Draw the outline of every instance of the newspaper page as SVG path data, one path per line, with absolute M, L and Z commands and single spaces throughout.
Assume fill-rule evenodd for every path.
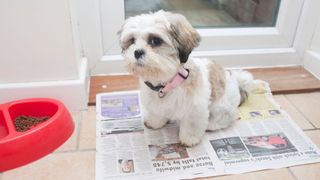
M 190 148 L 184 146 L 179 143 L 178 134 L 178 127 L 175 123 L 169 124 L 165 127 L 158 130 L 152 130 L 144 127 L 142 122 L 141 109 L 139 97 L 139 92 L 135 91 L 115 93 L 106 93 L 97 95 L 97 138 L 96 171 L 96 179 L 154 179 L 163 177 L 175 179 L 197 177 L 213 175 L 215 172 L 214 164 L 211 158 L 208 154 L 203 144 Z M 208 170 L 211 174 L 205 174 Z
M 295 123 L 290 117 L 273 99 L 268 84 L 262 81 L 256 81 L 256 84 L 246 102 L 239 107 L 239 119 L 229 128 L 213 132 L 207 132 L 199 145 L 192 147 L 185 147 L 180 144 L 178 136 L 179 128 L 177 124 L 171 122 L 161 129 L 155 130 L 144 128 L 139 91 L 132 91 L 117 93 L 105 93 L 97 95 L 97 143 L 96 166 L 96 180 L 111 179 L 183 179 L 241 173 L 259 170 L 285 167 L 302 164 L 320 162 L 320 151 Z
M 224 172 L 221 174 L 231 174 L 248 172 L 257 170 L 278 168 L 308 163 L 320 162 L 320 151 L 303 133 L 290 119 L 285 118 L 281 119 L 272 119 L 247 122 L 239 121 L 232 127 L 226 130 L 215 133 L 206 133 L 209 143 L 206 149 L 213 149 L 212 155 L 214 162 L 221 161 L 224 167 Z
M 236 122 L 233 126 L 227 129 L 212 133 L 206 133 L 206 137 L 209 142 L 207 149 L 212 149 L 212 158 L 216 161 L 222 162 L 224 169 L 223 174 L 231 174 L 248 172 L 257 170 L 278 168 L 310 163 L 320 162 L 320 151 L 314 144 L 294 122 L 286 112 L 282 110 L 280 106 L 276 103 L 272 97 L 271 91 L 268 84 L 262 81 L 256 81 L 256 84 L 247 100 L 239 108 L 239 116 L 240 120 Z

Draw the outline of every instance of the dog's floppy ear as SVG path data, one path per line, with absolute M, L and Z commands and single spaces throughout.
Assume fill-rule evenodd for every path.
M 125 22 L 117 32 L 118 40 L 119 40 L 119 44 L 122 50 L 123 53 L 123 49 L 124 50 L 126 45 L 124 44 L 122 34 L 123 36 L 122 32 L 123 34 L 125 24 L 128 22 L 126 20 Z
M 128 22 L 133 18 L 131 17 L 129 17 L 129 18 L 125 20 L 125 21 L 117 32 L 118 40 L 119 38 L 119 43 L 122 49 L 122 51 L 127 48 L 128 44 L 124 41 L 126 40 L 124 39 L 127 34 L 127 33 L 124 32 L 126 27 L 124 26 L 127 26 Z
M 183 15 L 167 12 L 162 12 L 160 13 L 164 13 L 166 17 L 170 24 L 169 31 L 171 35 L 175 42 L 175 45 L 179 53 L 180 63 L 185 63 L 188 59 L 189 55 L 194 48 L 198 46 L 201 39 L 200 35 L 199 34 L 192 26 Z

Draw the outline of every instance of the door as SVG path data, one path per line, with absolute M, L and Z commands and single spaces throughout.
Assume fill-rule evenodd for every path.
M 296 32 L 304 1 L 305 0 L 192 0 L 81 0 L 79 3 L 79 19 L 81 38 L 84 54 L 88 57 L 91 75 L 104 74 L 112 74 L 125 73 L 123 66 L 123 60 L 121 56 L 117 33 L 126 18 L 138 14 L 163 9 L 184 14 L 187 18 L 198 31 L 202 38 L 200 46 L 190 55 L 200 57 L 211 57 L 226 67 L 270 66 L 300 64 L 300 59 L 293 47 Z

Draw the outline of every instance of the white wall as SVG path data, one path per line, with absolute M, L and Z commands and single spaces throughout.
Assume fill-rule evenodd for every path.
M 42 97 L 55 98 L 62 101 L 72 110 L 77 110 L 86 108 L 87 104 L 87 87 L 88 82 L 87 75 L 87 64 L 86 59 L 81 57 L 81 49 L 77 27 L 77 18 L 75 0 L 0 0 L 0 103 L 25 98 Z
M 77 53 L 74 42 L 70 11 L 69 0 L 29 0 L 25 1 L 17 0 L 1 0 L 0 5 L 0 83 L 12 83 L 31 82 L 78 79 L 79 69 L 79 50 Z

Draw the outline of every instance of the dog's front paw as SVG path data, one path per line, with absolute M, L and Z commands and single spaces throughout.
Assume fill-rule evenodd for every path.
M 161 128 L 166 124 L 168 120 L 164 119 L 154 118 L 145 118 L 144 121 L 144 125 L 148 128 L 153 129 L 157 129 Z
M 189 135 L 182 135 L 180 134 L 179 136 L 180 142 L 182 145 L 190 147 L 194 146 L 200 143 L 201 142 L 201 138 L 202 136 Z

